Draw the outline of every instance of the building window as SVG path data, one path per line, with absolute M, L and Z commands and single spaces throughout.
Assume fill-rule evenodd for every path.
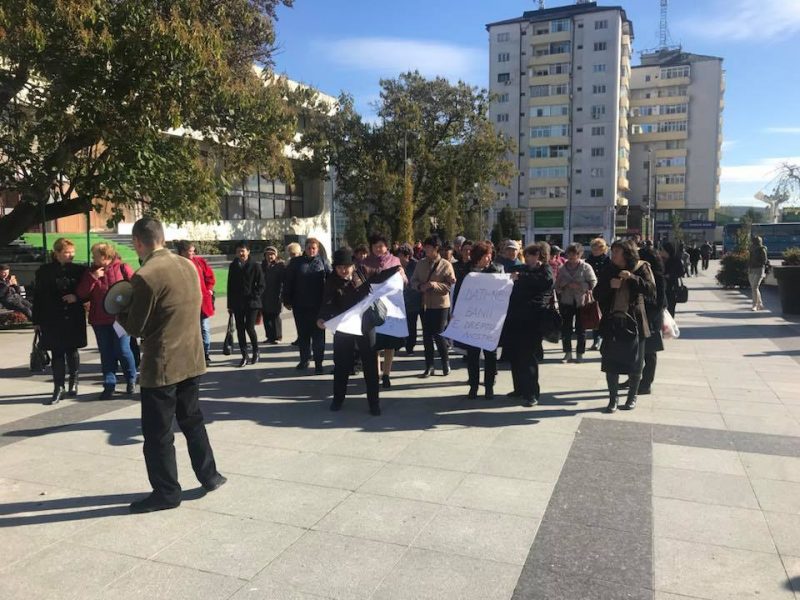
M 510 53 L 506 52 L 504 52 L 498 54 L 498 62 L 509 62 L 510 60 Z
M 602 72 L 606 72 L 607 68 L 607 64 L 594 64 L 593 67 L 593 72 L 598 73 Z
M 534 86 L 529 86 L 529 92 L 531 97 L 544 97 L 550 95 L 550 86 L 546 85 L 538 85 Z
M 672 201 L 685 201 L 685 192 L 657 192 L 657 202 Z
M 601 84 L 599 85 L 593 85 L 592 88 L 592 93 L 595 94 L 605 94 L 606 92 L 606 86 L 605 84 Z
M 682 167 L 686 165 L 686 157 L 680 156 L 678 157 L 664 157 L 656 159 L 656 167 Z
M 680 140 L 666 140 L 665 144 L 665 148 L 669 150 L 680 149 L 685 149 L 685 140 Z
M 532 167 L 529 174 L 530 178 L 553 178 L 557 179 L 562 178 L 567 178 L 568 174 L 567 166 L 555 166 L 551 167 Z
M 607 42 L 595 42 L 593 47 L 595 52 L 596 51 L 603 51 L 607 50 Z
M 505 103 L 509 102 L 510 96 L 508 93 L 504 93 L 497 96 L 497 102 L 500 103 Z
M 508 122 L 509 120 L 509 114 L 507 113 L 499 113 L 496 118 L 498 123 Z
M 603 157 L 604 155 L 604 147 L 592 147 L 591 152 L 591 156 L 594 157 Z
M 571 50 L 571 44 L 568 40 L 563 42 L 554 42 L 549 45 L 549 54 L 556 54 L 569 53 Z
M 600 136 L 605 135 L 605 127 L 603 126 L 593 126 L 591 129 L 591 135 L 594 136 Z
M 662 68 L 660 73 L 661 79 L 669 79 L 686 78 L 690 77 L 690 67 L 687 65 L 683 66 L 670 67 Z
M 559 84 L 555 85 L 552 85 L 550 89 L 550 96 L 567 95 L 568 93 L 568 84 Z
M 530 116 L 533 117 L 567 116 L 569 113 L 569 105 L 565 104 L 561 104 L 557 105 L 550 105 L 534 106 L 530 108 Z
M 553 20 L 550 25 L 550 32 L 552 33 L 570 31 L 570 19 L 559 19 L 557 20 Z
M 510 73 L 499 73 L 497 77 L 497 82 L 500 83 L 505 83 L 510 81 Z
M 605 105 L 592 105 L 592 120 L 598 120 L 606 114 L 606 109 Z
M 257 174 L 248 178 L 223 197 L 220 203 L 222 220 L 287 218 L 293 216 L 304 217 L 304 206 L 302 182 L 298 180 L 294 186 L 290 186 L 278 180 L 267 179 Z
M 539 199 L 552 198 L 565 198 L 567 195 L 567 186 L 549 186 L 547 187 L 531 187 L 529 190 L 530 197 Z
M 531 138 L 560 137 L 564 137 L 568 136 L 569 128 L 567 124 L 556 124 L 558 125 L 540 126 L 532 127 L 530 132 Z
M 594 178 L 604 177 L 604 168 L 600 167 L 598 168 L 591 168 L 590 171 L 590 176 Z
M 570 71 L 570 63 L 558 63 L 549 65 L 548 70 L 548 75 L 568 74 Z
M 685 174 L 669 174 L 667 175 L 657 175 L 656 180 L 658 185 L 685 184 Z
M 603 19 L 605 20 L 599 20 L 594 22 L 594 26 L 595 30 L 609 29 L 608 28 L 608 20 Z
M 590 193 L 590 197 L 595 198 L 601 198 L 604 196 L 604 192 L 603 188 L 591 188 Z
M 508 32 L 502 32 L 497 34 L 496 38 L 497 42 L 506 42 L 510 41 L 510 33 Z

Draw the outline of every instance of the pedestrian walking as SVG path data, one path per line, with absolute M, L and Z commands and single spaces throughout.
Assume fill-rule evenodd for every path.
M 688 250 L 690 258 L 691 276 L 699 276 L 698 265 L 700 261 L 701 257 L 701 250 L 696 245 L 692 244 Z
M 702 264 L 702 268 L 705 272 L 709 267 L 709 262 L 711 257 L 713 253 L 713 249 L 710 243 L 706 239 L 700 248 Z
M 51 396 L 42 403 L 48 405 L 57 403 L 65 397 L 75 397 L 78 393 L 79 349 L 87 345 L 85 309 L 76 291 L 85 271 L 86 267 L 74 263 L 75 249 L 74 243 L 65 238 L 59 238 L 54 242 L 51 262 L 41 266 L 36 272 L 32 320 L 40 336 L 40 349 L 52 352 L 52 364 L 54 389 Z M 65 392 L 65 383 L 68 372 L 69 377 L 68 386 Z
M 683 243 L 681 243 L 678 248 L 678 252 L 680 256 L 683 266 L 685 275 L 688 277 L 691 277 L 691 257 L 687 249 Z
M 590 244 L 590 256 L 586 257 L 586 262 L 591 266 L 596 276 L 598 276 L 605 266 L 609 264 L 610 260 L 608 253 L 608 243 L 602 238 L 594 238 Z M 592 331 L 592 343 L 591 350 L 598 350 L 600 341 L 600 332 L 599 328 Z
M 583 259 L 584 250 L 582 244 L 570 244 L 567 249 L 567 260 L 560 268 L 555 283 L 555 289 L 558 296 L 559 306 L 562 318 L 562 348 L 564 352 L 563 363 L 573 362 L 572 343 L 572 336 L 574 331 L 576 338 L 576 350 L 575 361 L 579 363 L 583 360 L 586 344 L 585 331 L 580 316 L 580 310 L 587 301 L 587 294 L 597 285 L 597 278 L 592 267 Z
M 322 302 L 326 277 L 331 273 L 330 263 L 321 255 L 321 243 L 316 238 L 307 238 L 305 246 L 305 252 L 291 260 L 286 268 L 283 292 L 283 303 L 288 310 L 292 310 L 297 330 L 300 361 L 296 368 L 302 371 L 308 369 L 313 354 L 316 374 L 323 374 L 325 332 L 316 325 Z
M 142 357 L 140 378 L 141 396 L 141 423 L 144 440 L 143 452 L 152 494 L 129 505 L 131 513 L 143 513 L 174 508 L 181 504 L 181 488 L 178 478 L 172 427 L 174 419 L 185 436 L 193 470 L 198 480 L 207 491 L 213 491 L 225 483 L 227 479 L 218 472 L 199 403 L 199 378 L 206 370 L 201 332 L 197 326 L 197 315 L 201 312 L 202 296 L 196 268 L 189 262 L 165 249 L 163 226 L 158 220 L 146 216 L 135 223 L 132 232 L 132 244 L 143 264 L 130 280 L 133 290 L 131 304 L 117 319 L 130 336 L 142 337 Z
M 538 403 L 540 393 L 537 346 L 541 346 L 540 324 L 551 303 L 554 284 L 551 269 L 539 243 L 526 246 L 524 253 L 525 261 L 524 265 L 515 267 L 511 274 L 514 284 L 509 303 L 504 340 L 504 350 L 508 355 L 512 372 L 513 390 L 506 396 L 522 399 L 523 406 L 530 407 Z
M 263 279 L 262 307 L 263 319 L 267 344 L 274 345 L 279 343 L 282 339 L 281 300 L 286 268 L 285 262 L 279 258 L 277 248 L 269 245 L 264 251 L 264 259 L 261 264 Z
M 180 241 L 175 245 L 179 255 L 191 261 L 197 270 L 201 287 L 202 300 L 200 318 L 200 325 L 206 363 L 209 367 L 211 362 L 210 354 L 211 346 L 211 318 L 215 313 L 215 291 L 216 277 L 213 270 L 206 260 L 196 254 L 195 245 L 187 241 Z
M 664 272 L 666 289 L 667 307 L 671 316 L 675 316 L 677 301 L 678 288 L 685 273 L 684 265 L 673 243 L 668 241 L 662 244 L 660 253 L 661 257 L 664 262 Z
M 248 364 L 256 364 L 259 360 L 260 356 L 255 326 L 262 307 L 262 295 L 264 290 L 263 275 L 260 265 L 250 259 L 250 250 L 246 241 L 240 241 L 236 247 L 236 257 L 229 267 L 228 275 L 227 294 L 228 312 L 234 316 L 241 359 L 238 367 L 243 367 Z M 247 346 L 247 337 L 251 345 L 251 355 L 248 359 Z
M 763 309 L 763 305 L 760 287 L 765 277 L 766 267 L 768 263 L 768 252 L 761 237 L 753 235 L 751 239 L 751 246 L 749 251 L 748 264 L 748 279 L 751 287 L 752 303 L 751 310 L 756 311 Z
M 455 277 L 452 264 L 440 256 L 439 251 L 441 243 L 437 237 L 433 236 L 426 239 L 424 243 L 425 257 L 418 262 L 410 285 L 423 294 L 423 342 L 425 350 L 425 369 L 420 378 L 427 378 L 434 374 L 434 343 L 439 351 L 443 375 L 449 375 L 450 369 L 447 343 L 441 334 L 446 328 L 449 318 L 451 288 L 455 282 Z
M 108 400 L 113 397 L 117 381 L 117 365 L 121 364 L 126 382 L 126 395 L 131 396 L 135 393 L 135 385 L 137 373 L 135 358 L 131 346 L 131 338 L 127 335 L 120 336 L 113 327 L 116 317 L 105 312 L 104 301 L 110 287 L 116 283 L 125 280 L 130 281 L 133 275 L 133 269 L 128 265 L 123 263 L 112 245 L 105 242 L 93 244 L 91 251 L 93 263 L 91 267 L 85 270 L 77 288 L 76 293 L 80 300 L 89 302 L 89 322 L 94 330 L 101 361 L 101 366 L 103 377 L 103 390 L 97 399 Z
M 647 301 L 652 301 L 655 294 L 655 283 L 649 264 L 639 257 L 638 250 L 632 241 L 616 241 L 611 246 L 611 263 L 602 271 L 595 293 L 603 314 L 601 325 L 603 338 L 601 367 L 606 376 L 609 393 L 609 403 L 605 411 L 613 414 L 618 408 L 619 374 L 627 374 L 629 383 L 626 403 L 622 408 L 628 410 L 635 408 L 639 385 L 641 380 L 647 339 L 651 334 L 645 306 Z
M 645 307 L 651 334 L 645 341 L 645 351 L 642 375 L 637 395 L 649 395 L 656 374 L 658 353 L 664 350 L 662 330 L 664 310 L 667 308 L 666 281 L 663 263 L 659 255 L 649 248 L 640 251 L 640 258 L 648 262 L 654 279 L 655 287 L 655 296 L 645 296 Z
M 405 306 L 408 331 L 409 335 L 406 339 L 405 348 L 407 355 L 412 356 L 414 355 L 418 337 L 418 323 L 420 320 L 422 312 L 422 296 L 420 292 L 411 285 L 404 286 L 404 302 Z M 405 274 L 407 280 L 411 283 L 418 262 L 413 256 L 413 248 L 407 243 L 400 246 L 398 253 L 398 258 Z

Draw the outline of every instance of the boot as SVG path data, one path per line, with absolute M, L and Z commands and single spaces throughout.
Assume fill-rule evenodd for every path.
M 582 353 L 578 353 L 576 356 L 575 362 L 579 364 L 583 362 L 583 355 Z
M 526 407 L 532 407 L 538 404 L 538 400 L 534 397 L 528 397 L 523 399 L 523 406 Z
M 43 401 L 43 405 L 49 405 L 56 404 L 62 400 L 65 394 L 65 391 L 63 386 L 56 385 L 52 394 L 51 398 L 47 399 Z
M 618 406 L 617 401 L 617 397 L 615 396 L 611 396 L 608 404 L 604 412 L 609 413 L 615 413 L 617 410 Z
M 343 401 L 334 399 L 331 403 L 329 409 L 333 412 L 337 412 L 341 410 L 343 403 Z
M 113 398 L 114 391 L 114 387 L 110 386 L 104 386 L 103 391 L 98 397 L 98 400 L 109 400 Z
M 379 403 L 375 402 L 377 403 L 370 403 L 369 407 L 369 411 L 372 416 L 379 416 L 381 415 L 381 411 Z
M 382 375 L 382 387 L 385 389 L 390 389 L 391 387 L 391 381 L 390 376 L 387 372 Z
M 450 361 L 446 359 L 441 362 L 443 362 L 442 373 L 443 376 L 447 376 L 450 374 L 451 370 L 449 362 Z
M 419 377 L 419 378 L 424 379 L 428 378 L 433 375 L 434 375 L 434 367 L 432 366 L 426 366 L 425 370 L 423 372 Z
M 569 351 L 565 353 L 564 357 L 561 362 L 564 363 L 569 363 L 573 361 L 573 356 L 571 351 Z
M 488 400 L 493 400 L 494 398 L 493 384 L 486 383 L 485 386 L 485 399 Z
M 478 388 L 477 386 L 473 386 L 471 385 L 468 392 L 467 399 L 473 400 L 478 398 Z
M 77 397 L 78 393 L 78 373 L 73 373 L 69 375 L 68 389 L 65 395 L 68 397 Z
M 127 382 L 126 387 L 126 395 L 131 396 L 133 396 L 136 392 L 136 384 L 134 380 L 132 380 Z
M 242 356 L 241 360 L 238 366 L 240 368 L 241 368 L 247 365 L 249 361 L 248 357 L 246 353 L 243 353 Z
M 632 386 L 629 388 L 626 404 L 620 407 L 623 410 L 632 410 L 635 408 L 637 399 L 636 392 L 637 391 L 635 387 Z
M 252 356 L 249 361 L 249 364 L 254 364 L 258 363 L 260 359 L 260 355 L 258 350 L 257 347 L 254 347 L 252 352 Z

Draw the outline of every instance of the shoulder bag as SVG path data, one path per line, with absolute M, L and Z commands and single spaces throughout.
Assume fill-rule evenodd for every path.
M 50 363 L 50 358 L 48 353 L 40 347 L 40 335 L 37 330 L 34 335 L 30 356 L 30 361 L 29 365 L 31 373 L 36 373 L 43 372 Z
M 680 278 L 676 287 L 676 303 L 684 303 L 688 302 L 688 288 L 683 284 L 683 280 Z

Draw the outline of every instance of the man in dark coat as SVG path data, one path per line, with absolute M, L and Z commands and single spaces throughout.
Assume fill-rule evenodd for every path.
M 281 299 L 286 268 L 286 264 L 278 258 L 277 248 L 270 246 L 266 249 L 261 267 L 264 281 L 264 291 L 262 295 L 262 310 L 267 344 L 277 344 L 282 340 L 281 306 Z
M 11 274 L 9 265 L 0 265 L 0 306 L 6 309 L 22 313 L 30 320 L 32 316 L 32 304 L 24 297 L 23 288 L 18 284 L 15 276 Z
M 174 418 L 185 436 L 195 475 L 207 491 L 213 491 L 227 481 L 217 470 L 199 403 L 199 378 L 206 370 L 201 333 L 197 323 L 202 301 L 198 272 L 191 262 L 164 248 L 164 234 L 161 222 L 146 216 L 135 223 L 132 232 L 132 243 L 143 264 L 130 280 L 133 290 L 131 304 L 117 319 L 130 336 L 142 337 L 142 359 L 140 372 L 142 428 L 144 439 L 144 454 L 148 475 L 153 491 L 149 496 L 130 505 L 131 513 L 142 513 L 174 508 L 181 504 L 181 487 L 178 481 L 172 428 Z
M 702 270 L 707 270 L 709 267 L 709 261 L 713 252 L 713 249 L 710 243 L 706 240 L 700 247 L 700 251 L 702 263 Z
M 242 241 L 237 244 L 236 251 L 237 256 L 232 262 L 229 269 L 227 292 L 228 312 L 234 316 L 236 325 L 238 342 L 242 357 L 239 367 L 243 367 L 247 364 L 254 364 L 258 362 L 259 358 L 258 342 L 255 327 L 258 315 L 262 308 L 262 295 L 264 291 L 263 275 L 260 265 L 250 259 L 250 250 L 247 242 Z M 247 355 L 247 336 L 250 340 L 252 349 L 251 359 Z

